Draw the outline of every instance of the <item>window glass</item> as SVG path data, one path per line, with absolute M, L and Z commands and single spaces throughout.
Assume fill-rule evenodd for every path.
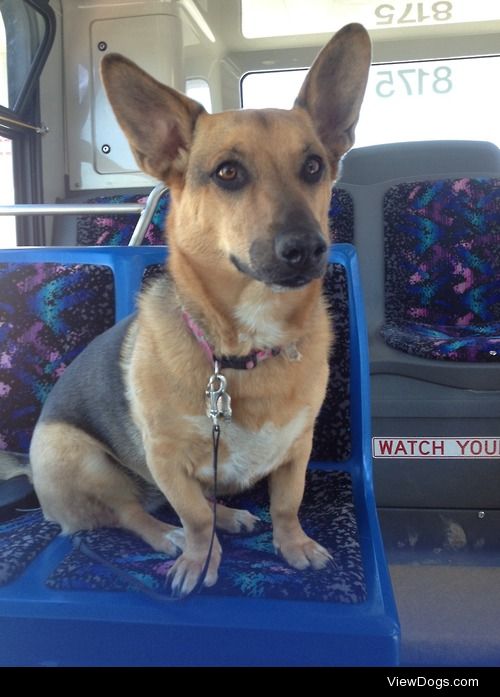
M 7 45 L 5 27 L 1 13 L 0 15 L 0 105 L 8 106 L 8 90 L 7 67 Z
M 53 39 L 53 28 L 49 24 L 48 18 L 52 10 L 43 4 L 38 4 L 33 0 L 0 0 L 0 15 L 2 19 L 0 33 L 0 51 L 4 51 L 6 55 L 3 72 L 1 76 L 0 103 L 3 107 L 20 112 L 40 72 Z
M 212 113 L 212 106 L 210 89 L 209 84 L 205 79 L 199 78 L 191 78 L 186 81 L 186 95 L 197 101 L 204 106 L 208 113 Z
M 12 151 L 12 141 L 9 139 L 0 135 L 0 205 L 10 205 L 14 204 L 14 185 L 13 174 Z M 16 226 L 14 217 L 0 216 L 0 248 L 16 246 Z
M 16 199 L 24 201 L 39 200 L 41 196 L 41 182 L 32 175 L 40 153 L 40 132 L 36 127 L 37 111 L 36 102 L 33 98 L 38 86 L 38 79 L 53 42 L 55 33 L 55 15 L 47 0 L 0 0 L 0 205 L 13 205 Z M 26 219 L 18 218 L 17 225 L 13 217 L 0 216 L 0 247 L 15 246 L 18 236 L 22 244 L 38 244 L 43 238 L 43 221 L 34 218 Z M 14 191 L 14 181 L 16 181 L 16 197 Z
M 356 146 L 363 146 L 388 142 L 448 139 L 487 140 L 500 146 L 500 104 L 497 93 L 492 87 L 497 82 L 500 69 L 500 56 L 438 61 L 425 61 L 372 66 L 360 119 L 356 131 Z M 242 105 L 246 108 L 272 107 L 291 108 L 305 76 L 305 70 L 250 73 L 242 79 Z
M 14 203 L 14 191 L 12 158 L 12 141 L 9 139 L 0 135 L 0 205 L 10 205 Z M 7 69 L 7 57 L 5 28 L 2 17 L 0 14 L 0 104 L 5 104 L 8 100 Z M 15 246 L 16 242 L 15 218 L 0 216 L 0 247 L 6 247 Z
M 291 36 L 319 33 L 333 33 L 346 24 L 352 22 L 360 22 L 368 29 L 395 29 L 433 26 L 440 27 L 451 24 L 483 22 L 500 18 L 500 4 L 491 0 L 423 0 L 411 2 L 407 0 L 394 0 L 387 2 L 374 0 L 307 0 L 241 0 L 242 16 L 242 34 L 247 39 L 268 37 Z

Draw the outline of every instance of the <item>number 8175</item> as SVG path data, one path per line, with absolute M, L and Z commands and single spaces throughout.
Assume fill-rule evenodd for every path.
M 396 8 L 390 4 L 381 4 L 375 8 L 375 14 L 377 18 L 376 25 L 408 24 L 423 23 L 431 19 L 437 22 L 443 22 L 452 20 L 453 3 L 446 1 L 433 2 L 429 10 L 429 3 L 420 2 L 416 3 L 406 3 L 405 9 L 400 16 L 396 16 Z
M 379 71 L 375 74 L 380 78 L 376 85 L 376 92 L 379 97 L 386 98 L 393 97 L 399 90 L 404 90 L 407 96 L 423 95 L 425 89 L 432 89 L 433 92 L 439 94 L 445 94 L 451 91 L 453 87 L 451 67 L 445 66 L 440 66 L 429 72 L 421 68 Z

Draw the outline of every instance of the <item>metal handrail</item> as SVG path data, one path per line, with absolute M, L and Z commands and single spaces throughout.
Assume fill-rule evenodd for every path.
M 150 193 L 129 242 L 129 246 L 137 246 L 141 245 L 150 222 L 152 218 L 162 194 L 168 189 L 164 184 L 157 184 Z
M 57 215 L 77 215 L 128 214 L 140 214 L 128 246 L 140 246 L 161 196 L 168 188 L 163 184 L 157 184 L 150 193 L 145 204 L 135 203 L 113 204 L 23 204 L 0 206 L 0 216 Z
M 41 215 L 78 215 L 83 214 L 94 215 L 120 213 L 127 214 L 140 214 L 144 209 L 144 204 L 136 203 L 129 204 L 21 204 L 0 206 L 0 216 L 5 216 L 9 215 L 18 216 Z

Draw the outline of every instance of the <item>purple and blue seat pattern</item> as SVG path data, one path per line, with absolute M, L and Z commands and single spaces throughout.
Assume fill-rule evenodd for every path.
M 381 333 L 391 347 L 422 358 L 473 362 L 500 361 L 500 179 L 479 177 L 403 183 L 390 188 L 384 198 L 385 280 L 386 321 Z
M 125 246 L 129 244 L 139 216 L 119 215 L 79 216 L 77 223 L 77 244 L 84 246 L 98 245 Z M 165 222 L 170 202 L 170 196 L 167 190 L 160 198 L 144 237 L 142 244 L 147 245 L 160 245 L 165 244 L 164 239 Z M 101 196 L 90 199 L 87 203 L 104 204 L 146 203 L 148 195 L 132 194 L 118 194 L 111 196 Z
M 0 449 L 24 453 L 28 451 L 33 430 L 46 397 L 62 372 L 92 339 L 114 324 L 115 311 L 113 277 L 111 270 L 100 266 L 82 265 L 0 263 Z
M 219 580 L 215 587 L 203 590 L 203 594 L 345 603 L 362 603 L 367 596 L 353 500 L 351 476 L 345 472 L 312 470 L 308 472 L 305 494 L 301 509 L 301 517 L 305 531 L 326 547 L 332 555 L 334 562 L 321 571 L 309 570 L 299 571 L 292 568 L 274 551 L 266 481 L 261 482 L 250 491 L 227 500 L 228 505 L 249 510 L 260 518 L 261 523 L 253 533 L 233 535 L 219 533 L 224 553 L 219 574 Z M 110 529 L 78 533 L 78 544 L 47 579 L 48 587 L 59 590 L 86 590 L 119 591 L 139 589 L 166 596 L 170 593 L 166 576 L 174 561 L 153 550 L 144 542 L 125 530 Z M 170 508 L 165 507 L 158 516 L 165 521 L 178 525 L 180 521 Z M 83 550 L 91 550 L 91 556 Z

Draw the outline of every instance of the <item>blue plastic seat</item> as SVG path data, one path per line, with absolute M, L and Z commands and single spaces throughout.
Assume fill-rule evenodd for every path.
M 376 514 L 372 478 L 367 342 L 356 255 L 353 246 L 339 243 L 330 254 L 331 268 L 343 270 L 347 292 L 346 332 L 348 345 L 346 404 L 341 406 L 349 418 L 348 436 L 349 444 L 338 461 L 328 454 L 336 454 L 329 441 L 337 435 L 328 404 L 321 418 L 322 436 L 310 466 L 311 478 L 332 474 L 350 482 L 350 498 L 356 527 L 357 561 L 363 588 L 360 596 L 347 602 L 328 600 L 240 595 L 216 590 L 179 602 L 167 602 L 163 596 L 128 590 L 79 590 L 70 568 L 63 584 L 57 582 L 59 571 L 75 553 L 71 540 L 57 535 L 56 529 L 38 527 L 38 544 L 34 558 L 0 588 L 0 665 L 206 665 L 210 666 L 396 665 L 399 653 L 399 626 Z M 0 263 L 26 264 L 43 263 L 106 265 L 113 271 L 116 299 L 116 320 L 131 311 L 146 267 L 164 260 L 165 247 L 100 247 L 63 249 L 53 248 L 0 251 Z M 3 540 L 14 540 L 23 517 L 0 527 L 0 563 Z M 327 521 L 342 536 L 342 519 Z M 329 274 L 335 286 L 337 273 Z

